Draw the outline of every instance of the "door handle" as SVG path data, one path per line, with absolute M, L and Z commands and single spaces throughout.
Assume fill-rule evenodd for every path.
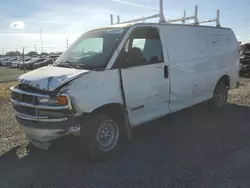
M 166 80 L 169 76 L 169 73 L 168 66 L 166 65 L 164 65 L 164 77 Z

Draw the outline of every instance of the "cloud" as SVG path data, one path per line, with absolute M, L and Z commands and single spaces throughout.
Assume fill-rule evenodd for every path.
M 16 22 L 12 22 L 10 26 L 11 29 L 24 29 L 25 27 L 25 25 L 23 21 L 14 21 Z
M 117 11 L 108 6 L 101 6 L 98 4 L 87 4 L 83 2 L 79 3 L 69 4 L 55 2 L 56 1 L 47 3 L 47 7 L 34 11 L 33 12 L 32 16 L 29 16 L 14 18 L 4 15 L 0 13 L 0 18 L 1 22 L 0 29 L 0 48 L 3 48 L 5 53 L 6 49 L 12 49 L 25 47 L 25 49 L 30 50 L 34 50 L 34 46 L 36 45 L 38 51 L 40 50 L 39 46 L 41 46 L 39 29 L 42 28 L 43 45 L 45 46 L 45 50 L 53 51 L 63 49 L 66 47 L 66 39 L 71 43 L 79 36 L 86 31 L 95 28 L 109 25 L 110 22 L 109 17 L 110 13 L 117 13 Z M 48 0 L 45 0 L 46 3 Z
M 155 14 L 155 10 L 150 7 L 121 0 L 91 1 L 93 2 L 86 1 L 72 0 L 75 2 L 63 0 L 57 1 L 59 0 L 44 0 L 42 4 L 37 1 L 31 0 L 17 0 L 11 4 L 10 0 L 4 7 L 0 6 L 0 18 L 1 22 L 0 27 L 0 48 L 12 49 L 24 47 L 29 47 L 33 49 L 35 44 L 37 47 L 41 44 L 39 30 L 42 29 L 43 42 L 44 46 L 66 46 L 66 38 L 71 43 L 79 36 L 86 31 L 95 28 L 108 26 L 110 23 L 110 14 L 119 15 L 121 16 L 121 21 L 129 20 L 144 16 Z M 12 29 L 9 24 L 14 21 L 19 21 L 17 20 L 25 22 L 25 29 Z M 127 4 L 129 9 L 124 9 L 125 4 Z M 22 5 L 23 9 L 20 9 L 20 5 Z M 168 14 L 172 13 L 169 9 Z

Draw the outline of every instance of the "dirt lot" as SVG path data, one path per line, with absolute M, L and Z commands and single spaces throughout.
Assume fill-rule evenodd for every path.
M 18 80 L 17 79 L 20 75 L 24 73 L 24 72 L 25 71 L 16 68 L 12 68 L 0 67 L 0 83 L 8 81 Z M 25 72 L 28 72 L 27 69 Z
M 205 187 L 250 188 L 250 136 L 250 79 L 243 78 L 239 89 L 230 91 L 229 103 L 222 111 L 215 113 L 208 110 L 204 104 L 193 107 L 171 115 L 136 129 L 133 132 L 134 140 L 120 153 L 109 161 L 96 163 L 89 162 L 79 156 L 79 148 L 74 139 L 70 138 L 66 138 L 57 142 L 49 151 L 43 152 L 38 156 L 33 153 L 25 154 L 24 147 L 27 142 L 22 132 L 18 130 L 17 126 L 10 103 L 6 101 L 0 106 L 0 187 L 47 187 L 115 187 L 183 187 L 188 188 Z

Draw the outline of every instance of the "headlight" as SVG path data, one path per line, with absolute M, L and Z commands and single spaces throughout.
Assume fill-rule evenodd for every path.
M 48 98 L 42 97 L 38 97 L 37 99 L 39 104 L 52 105 L 56 105 L 57 104 L 56 99 L 56 97 L 51 98 L 53 97 Z
M 37 99 L 39 104 L 50 105 L 66 105 L 68 104 L 68 100 L 67 96 L 61 95 L 59 96 L 47 98 L 43 97 L 38 97 Z

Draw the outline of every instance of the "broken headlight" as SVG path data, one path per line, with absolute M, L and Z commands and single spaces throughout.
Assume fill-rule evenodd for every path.
M 68 100 L 67 96 L 63 95 L 58 95 L 60 96 L 45 98 L 47 97 L 38 97 L 37 99 L 39 104 L 48 105 L 66 105 L 68 104 Z
M 56 97 L 52 97 L 48 98 L 44 97 L 37 97 L 37 100 L 39 104 L 48 105 L 56 105 L 57 104 Z

